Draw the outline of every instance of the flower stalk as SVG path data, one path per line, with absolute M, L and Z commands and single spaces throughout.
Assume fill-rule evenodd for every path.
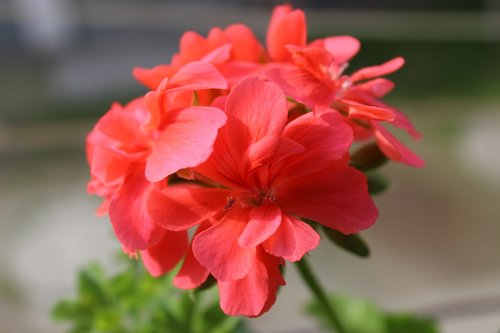
M 331 325 L 334 329 L 336 333 L 347 333 L 343 328 L 341 321 L 338 314 L 336 312 L 329 301 L 324 290 L 318 280 L 315 276 L 309 264 L 306 255 L 301 260 L 297 262 L 298 271 L 308 287 L 312 293 L 313 293 L 329 321 Z

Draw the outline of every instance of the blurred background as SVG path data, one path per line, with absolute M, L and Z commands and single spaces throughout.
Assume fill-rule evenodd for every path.
M 347 1 L 306 0 L 290 2 L 306 11 L 310 38 L 330 35 L 351 34 L 362 40 L 362 49 L 348 70 L 379 63 L 399 55 L 406 57 L 406 67 L 390 77 L 398 84 L 387 100 L 408 114 L 425 137 L 419 142 L 404 141 L 427 161 L 426 169 L 418 170 L 399 165 L 388 165 L 382 170 L 391 180 L 391 189 L 376 199 L 381 214 L 377 225 L 363 234 L 373 250 L 369 260 L 358 259 L 325 242 L 311 254 L 311 260 L 328 290 L 367 298 L 389 310 L 411 311 L 439 318 L 444 333 L 496 332 L 500 330 L 500 79 L 500 0 Z M 113 254 L 119 247 L 106 218 L 96 218 L 94 214 L 100 200 L 86 195 L 88 170 L 84 154 L 84 137 L 113 101 L 125 102 L 146 91 L 130 75 L 133 66 L 149 67 L 169 62 L 183 31 L 194 30 L 204 35 L 212 27 L 241 22 L 250 26 L 263 41 L 274 1 L 258 0 L 184 0 L 180 2 L 163 0 L 1 0 L 0 5 L 0 333 L 63 332 L 65 327 L 51 322 L 49 311 L 58 298 L 74 295 L 75 271 L 91 259 L 112 265 Z M 303 303 L 311 297 L 292 267 L 287 272 L 287 287 L 283 289 L 274 308 L 266 315 L 249 323 L 255 332 L 312 332 L 316 324 L 301 313 Z

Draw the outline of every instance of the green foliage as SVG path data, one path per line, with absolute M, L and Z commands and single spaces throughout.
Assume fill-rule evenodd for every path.
M 214 289 L 198 292 L 192 292 L 182 291 L 172 286 L 172 273 L 159 278 L 152 278 L 137 261 L 129 260 L 127 266 L 120 272 L 112 276 L 108 276 L 100 265 L 94 263 L 86 266 L 78 275 L 78 290 L 76 299 L 67 299 L 59 301 L 53 309 L 54 320 L 70 322 L 71 326 L 68 332 L 73 333 L 223 333 L 237 332 L 242 333 L 246 331 L 240 318 L 226 316 L 220 309 L 217 296 Z
M 434 320 L 427 318 L 423 318 L 408 314 L 399 314 L 385 313 L 370 302 L 344 296 L 335 295 L 328 298 L 333 309 L 338 315 L 344 333 L 438 333 L 438 329 Z M 332 329 L 334 331 L 325 313 L 321 307 L 316 301 L 307 306 L 307 312 L 321 321 L 325 327 Z
M 327 227 L 322 226 L 322 228 L 327 237 L 334 243 L 345 250 L 351 253 L 361 257 L 368 257 L 370 253 L 369 247 L 363 239 L 359 234 L 354 234 L 346 235 L 336 230 L 331 229 Z

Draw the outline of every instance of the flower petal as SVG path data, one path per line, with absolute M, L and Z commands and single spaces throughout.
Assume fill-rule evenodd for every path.
M 290 5 L 275 6 L 267 32 L 266 42 L 268 51 L 270 56 L 274 61 L 283 62 L 291 60 L 291 54 L 286 50 L 286 45 L 291 44 L 299 46 L 305 46 L 307 37 L 306 19 L 303 11 L 296 9 L 294 11 Z
M 277 257 L 281 257 L 287 260 L 294 262 L 300 260 L 304 254 L 313 249 L 316 248 L 319 243 L 320 237 L 309 225 L 291 216 L 283 214 L 281 224 L 275 233 L 263 243 L 264 249 L 269 253 Z
M 192 289 L 197 287 L 201 285 L 209 276 L 209 272 L 206 268 L 202 266 L 194 256 L 191 244 L 188 248 L 185 259 L 182 266 L 180 270 L 173 280 L 173 284 L 177 287 L 183 289 Z M 211 224 L 207 222 L 208 223 L 203 223 L 198 227 L 194 236 L 195 237 L 201 232 L 205 230 L 211 226 Z
M 194 167 L 202 163 L 209 157 L 212 152 L 215 139 L 219 128 L 225 124 L 226 117 L 223 111 L 217 108 L 197 106 L 179 110 L 168 111 L 166 126 L 159 134 L 153 145 L 152 151 L 147 161 L 146 168 L 146 176 L 149 181 L 159 181 L 180 169 L 188 167 Z
M 311 113 L 305 114 L 294 120 L 288 124 L 284 132 L 283 136 L 291 139 L 305 147 L 306 151 L 303 153 L 285 161 L 284 169 L 282 169 L 279 178 L 287 178 L 292 174 L 296 176 L 300 174 L 304 175 L 322 168 L 330 162 L 342 159 L 346 154 L 352 143 L 353 137 L 351 128 L 343 121 L 341 116 L 336 112 L 326 108 L 318 108 L 314 111 L 319 115 L 316 116 Z
M 176 70 L 173 66 L 167 65 L 159 65 L 149 69 L 148 68 L 136 67 L 134 68 L 132 73 L 135 79 L 152 90 L 156 90 L 162 81 L 166 78 L 172 77 Z
M 234 281 L 219 281 L 218 284 L 220 295 L 220 301 L 221 309 L 228 315 L 236 316 L 237 315 L 243 315 L 251 317 L 259 316 L 269 309 L 275 301 L 278 286 L 285 283 L 279 271 L 279 260 L 271 256 L 265 254 L 260 250 L 253 266 L 249 273 L 244 278 Z
M 276 83 L 284 90 L 287 95 L 311 108 L 318 104 L 321 105 L 328 106 L 335 100 L 335 95 L 331 89 L 311 73 L 304 69 L 296 66 L 288 65 L 281 65 L 270 69 L 265 72 L 266 76 L 272 81 Z
M 188 246 L 188 239 L 186 231 L 178 232 L 166 231 L 163 238 L 161 239 L 159 243 L 151 247 L 141 251 L 141 257 L 144 265 L 148 271 L 152 276 L 157 277 L 162 275 L 174 268 L 184 255 Z
M 393 110 L 389 108 L 385 108 L 374 106 L 362 104 L 351 100 L 339 100 L 349 106 L 348 116 L 351 118 L 361 119 L 368 120 L 374 120 L 391 121 L 395 119 L 395 114 Z
M 378 144 L 383 153 L 390 159 L 396 162 L 403 163 L 413 167 L 420 168 L 425 167 L 425 161 L 423 160 L 400 142 L 386 129 L 382 125 L 375 122 L 371 122 L 375 128 L 375 135 Z
M 150 216 L 147 210 L 146 204 L 150 193 L 155 185 L 144 178 L 144 167 L 137 166 L 132 166 L 122 185 L 113 196 L 109 208 L 109 214 L 112 226 L 117 237 L 123 246 L 132 250 L 143 250 L 158 243 L 163 237 L 166 231 L 158 226 Z
M 148 211 L 152 219 L 159 225 L 169 230 L 175 231 L 186 230 L 191 227 L 209 219 L 209 218 L 222 211 L 226 203 L 226 199 L 229 194 L 228 190 L 209 188 L 202 188 L 191 186 L 174 185 L 161 190 L 153 190 L 150 195 L 147 205 Z
M 277 229 L 280 225 L 281 221 L 281 209 L 276 204 L 265 201 L 262 205 L 251 209 L 249 217 L 250 217 L 249 221 L 238 240 L 238 244 L 243 247 L 255 247 L 271 236 Z
M 264 51 L 262 46 L 258 40 L 255 36 L 251 29 L 244 25 L 240 24 L 234 24 L 229 26 L 224 30 L 225 34 L 228 38 L 232 46 L 232 60 L 250 62 L 256 63 L 261 61 L 264 57 Z
M 380 65 L 372 66 L 363 68 L 359 70 L 352 74 L 351 78 L 353 82 L 364 80 L 372 78 L 389 74 L 398 70 L 403 66 L 405 61 L 402 57 L 397 57 L 390 60 Z
M 222 220 L 218 223 L 210 228 L 202 232 L 194 238 L 193 245 L 193 252 L 196 258 L 203 266 L 207 268 L 216 279 L 224 281 L 240 279 L 247 275 L 254 263 L 255 255 L 255 248 L 243 248 L 238 245 L 238 239 L 245 228 L 248 217 L 248 209 L 234 208 L 229 210 Z
M 331 53 L 334 57 L 335 63 L 340 64 L 346 63 L 353 57 L 357 54 L 360 48 L 360 44 L 359 40 L 351 36 L 332 36 L 324 39 L 324 45 L 325 49 Z
M 319 171 L 310 174 L 306 177 L 302 176 L 282 178 L 279 183 L 274 185 L 277 199 L 283 211 L 289 212 L 298 216 L 316 221 L 326 226 L 340 231 L 346 234 L 358 232 L 371 226 L 376 220 L 378 212 L 368 192 L 366 176 L 358 170 L 346 166 L 346 161 L 340 161 L 335 164 L 331 164 Z
M 202 90 L 205 89 L 227 89 L 227 83 L 225 79 L 213 65 L 199 61 L 189 63 L 181 68 L 168 82 L 167 91 L 171 92 L 178 91 Z

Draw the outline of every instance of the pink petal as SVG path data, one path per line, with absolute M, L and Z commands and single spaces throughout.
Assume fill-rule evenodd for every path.
M 247 225 L 238 240 L 238 244 L 243 247 L 255 247 L 264 241 L 272 235 L 280 225 L 281 221 L 281 210 L 276 204 L 265 201 L 261 206 L 252 208 L 249 215 L 250 219 Z
M 415 129 L 415 128 L 407 116 L 401 112 L 397 110 L 394 110 L 396 117 L 391 123 L 393 125 L 397 127 L 405 130 L 413 139 L 417 140 L 421 138 L 422 138 L 422 134 Z
M 355 87 L 368 93 L 372 96 L 380 98 L 392 91 L 395 85 L 392 81 L 384 78 L 378 78 L 358 84 Z
M 288 65 L 281 65 L 281 66 L 270 69 L 265 72 L 266 76 L 272 81 L 278 84 L 284 91 L 287 95 L 311 108 L 318 104 L 320 105 L 329 106 L 335 98 L 334 91 L 327 86 L 310 72 L 300 67 Z
M 305 46 L 307 37 L 306 19 L 303 11 L 297 9 L 293 11 L 291 5 L 283 5 L 279 6 L 276 6 L 273 12 L 267 33 L 266 42 L 269 54 L 272 60 L 280 62 L 291 61 L 291 54 L 286 50 L 285 46 L 289 44 L 300 46 Z
M 398 70 L 403 66 L 405 61 L 402 57 L 397 57 L 390 60 L 380 65 L 368 67 L 363 68 L 359 70 L 352 74 L 351 78 L 353 82 L 364 80 L 372 78 L 389 74 Z
M 232 136 L 241 136 L 246 145 L 245 149 L 250 144 L 256 142 L 269 135 L 280 135 L 287 121 L 288 111 L 286 97 L 282 90 L 276 84 L 259 80 L 255 78 L 249 78 L 236 85 L 228 96 L 226 104 L 226 112 L 228 115 L 228 122 L 226 127 Z M 242 128 L 246 130 L 240 132 Z
M 216 214 L 222 212 L 223 208 L 226 204 L 226 199 L 230 192 L 227 190 L 211 188 L 203 188 L 192 186 L 174 185 L 161 190 L 153 190 L 150 195 L 147 205 L 148 212 L 153 220 L 159 225 L 169 230 L 175 231 L 186 230 L 191 227 L 209 219 Z
M 218 65 L 224 63 L 230 59 L 230 56 L 232 48 L 231 44 L 227 44 L 217 48 L 206 55 L 202 58 L 199 60 L 202 62 L 209 63 L 214 65 Z
M 195 288 L 199 286 L 204 282 L 205 282 L 209 275 L 209 271 L 198 262 L 193 253 L 192 246 L 189 246 L 187 252 L 185 259 L 181 268 L 177 275 L 175 277 L 173 283 L 176 287 L 183 289 L 191 289 Z M 203 223 L 198 228 L 194 236 L 195 237 L 201 232 L 205 230 L 212 225 L 209 223 Z
M 226 120 L 226 116 L 222 110 L 212 107 L 204 107 L 198 106 L 179 110 L 169 111 L 166 126 L 159 134 L 154 143 L 151 154 L 147 160 L 146 169 L 146 176 L 149 181 L 159 181 L 180 169 L 190 167 L 194 167 L 204 162 L 211 154 L 218 129 L 223 126 Z
M 266 251 L 274 256 L 283 258 L 293 262 L 300 260 L 304 254 L 316 248 L 319 243 L 320 237 L 309 225 L 291 216 L 283 214 L 281 224 L 275 233 L 268 239 L 264 242 L 263 246 Z
M 121 153 L 115 149 L 101 146 L 98 146 L 93 149 L 92 158 L 90 165 L 91 173 L 92 177 L 96 178 L 104 185 L 111 185 L 122 179 L 125 175 L 131 162 Z
M 197 33 L 192 31 L 188 31 L 183 34 L 181 38 L 179 43 L 180 53 L 182 60 L 183 64 L 199 60 L 209 52 L 207 41 L 202 36 Z
M 232 50 L 232 59 L 238 61 L 252 62 L 256 63 L 261 61 L 264 57 L 264 51 L 262 46 L 258 40 L 255 36 L 251 29 L 244 25 L 240 24 L 229 25 L 225 30 L 225 34 L 229 39 L 233 47 Z
M 306 177 L 300 176 L 280 179 L 279 183 L 275 184 L 275 194 L 281 208 L 285 211 L 295 215 L 316 221 L 326 226 L 340 231 L 346 234 L 358 232 L 371 226 L 375 221 L 378 214 L 377 209 L 368 193 L 366 176 L 358 170 L 346 166 L 346 161 L 341 161 L 336 164 L 332 164 L 315 173 L 310 174 Z
M 140 252 L 143 263 L 150 274 L 155 277 L 161 276 L 175 267 L 185 254 L 188 244 L 187 231 L 177 232 L 167 231 L 161 241 L 157 244 Z
M 252 317 L 259 316 L 269 309 L 276 299 L 276 293 L 278 286 L 284 283 L 278 268 L 279 266 L 279 260 L 270 256 L 260 253 L 263 251 L 258 251 L 254 266 L 244 278 L 234 281 L 219 281 L 218 284 L 220 295 L 220 301 L 221 309 L 228 315 L 236 316 L 241 315 Z
M 395 115 L 392 109 L 373 106 L 369 105 L 365 105 L 351 100 L 347 100 L 339 100 L 349 106 L 348 114 L 350 118 L 353 118 L 367 120 L 374 120 L 391 121 L 395 119 Z
M 170 77 L 175 73 L 176 69 L 169 65 L 160 65 L 154 67 L 150 69 L 146 68 L 136 67 L 134 68 L 132 73 L 135 79 L 152 90 L 156 90 L 162 81 L 164 79 Z
M 425 161 L 423 160 L 400 142 L 386 129 L 381 125 L 375 122 L 371 122 L 376 129 L 375 134 L 379 146 L 383 153 L 390 159 L 396 162 L 403 163 L 413 167 L 420 168 L 425 167 Z
M 342 64 L 347 62 L 353 57 L 357 54 L 360 48 L 360 44 L 359 40 L 353 37 L 349 36 L 334 36 L 332 37 L 328 37 L 324 39 L 324 48 L 328 51 L 333 55 L 334 59 L 337 64 Z
M 149 215 L 146 204 L 150 193 L 155 185 L 144 178 L 144 166 L 132 166 L 122 185 L 113 196 L 109 208 L 109 216 L 115 233 L 119 241 L 126 247 L 133 250 L 142 250 L 154 245 L 162 239 L 166 231 L 159 227 Z
M 238 245 L 238 239 L 246 226 L 248 219 L 248 209 L 234 208 L 228 211 L 220 222 L 196 236 L 193 241 L 193 252 L 196 258 L 203 266 L 207 268 L 216 279 L 225 281 L 240 279 L 247 275 L 254 263 L 255 255 L 255 248 L 243 248 Z
M 306 151 L 304 147 L 293 140 L 279 136 L 273 135 L 275 136 L 269 136 L 249 146 L 245 152 L 239 168 L 242 177 L 246 177 L 247 181 L 258 168 L 274 163 L 275 164 L 290 156 Z
M 311 113 L 305 114 L 294 120 L 288 124 L 283 134 L 284 137 L 291 139 L 305 147 L 305 152 L 299 155 L 295 156 L 283 166 L 282 173 L 279 177 L 287 178 L 292 174 L 297 175 L 301 174 L 304 175 L 322 168 L 331 162 L 342 159 L 347 153 L 352 143 L 353 137 L 351 128 L 343 121 L 341 116 L 337 112 L 327 109 L 319 108 L 324 111 L 317 117 Z M 315 113 L 319 113 L 317 108 Z
M 199 61 L 189 63 L 181 68 L 168 82 L 167 91 L 171 92 L 176 91 L 202 90 L 205 89 L 227 89 L 227 83 L 225 79 L 213 65 Z

